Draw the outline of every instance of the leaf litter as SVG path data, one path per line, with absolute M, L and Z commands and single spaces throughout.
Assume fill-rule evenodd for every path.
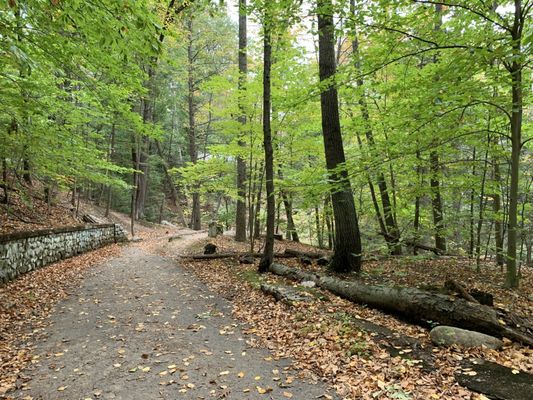
M 248 343 L 253 346 L 270 348 L 276 358 L 289 357 L 294 361 L 293 367 L 297 376 L 327 381 L 346 399 L 486 399 L 486 397 L 459 386 L 455 380 L 456 372 L 471 374 L 475 371 L 462 370 L 461 360 L 486 359 L 520 371 L 533 373 L 533 349 L 505 340 L 501 352 L 484 348 L 466 349 L 457 347 L 445 348 L 432 348 L 428 330 L 399 320 L 387 314 L 352 303 L 319 289 L 313 289 L 318 300 L 310 304 L 296 303 L 291 307 L 264 294 L 259 288 L 260 282 L 294 284 L 271 274 L 260 276 L 256 273 L 256 265 L 240 265 L 236 259 L 197 260 L 183 259 L 181 263 L 206 283 L 209 287 L 232 301 L 234 316 L 248 324 Z M 382 283 L 417 286 L 423 284 L 443 284 L 447 276 L 451 275 L 468 286 L 493 293 L 498 306 L 527 316 L 532 311 L 533 275 L 529 270 L 523 274 L 523 289 L 516 293 L 501 289 L 502 274 L 494 268 L 484 268 L 480 274 L 476 274 L 469 261 L 464 259 L 419 260 L 408 258 L 367 262 L 362 279 L 369 283 Z M 353 319 L 370 321 L 416 340 L 431 351 L 436 369 L 429 371 L 423 369 L 421 360 L 408 357 L 413 348 L 400 348 L 397 356 L 391 356 L 384 342 L 377 334 L 360 329 Z M 207 242 L 216 243 L 220 253 L 248 251 L 247 247 L 225 236 L 198 241 L 189 250 L 189 254 L 198 254 Z M 316 251 L 315 247 L 290 243 L 290 247 L 302 251 Z M 283 263 L 305 269 L 296 259 L 283 259 Z M 276 252 L 283 252 L 288 242 L 276 242 Z M 257 386 L 259 393 L 267 389 Z

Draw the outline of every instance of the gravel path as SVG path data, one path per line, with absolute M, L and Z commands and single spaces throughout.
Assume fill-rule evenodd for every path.
M 237 321 L 231 318 L 231 304 L 212 292 L 194 276 L 167 259 L 148 253 L 139 246 L 127 246 L 121 256 L 93 269 L 76 292 L 57 306 L 45 337 L 36 347 L 37 359 L 30 371 L 30 389 L 18 394 L 18 398 L 55 399 L 223 399 L 320 399 L 337 398 L 324 384 L 297 379 L 294 371 L 288 370 L 289 360 L 273 360 L 268 351 L 249 347 Z

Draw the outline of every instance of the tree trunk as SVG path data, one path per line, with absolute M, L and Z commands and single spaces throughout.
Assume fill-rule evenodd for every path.
M 519 186 L 520 160 L 522 141 L 521 136 L 523 112 L 522 73 L 522 66 L 518 60 L 521 56 L 521 42 L 523 25 L 521 0 L 515 0 L 514 21 L 512 32 L 514 59 L 509 69 L 512 81 L 511 132 L 511 142 L 512 146 L 511 157 L 511 177 L 509 196 L 509 211 L 508 230 L 506 276 L 505 286 L 509 288 L 517 288 L 519 284 L 519 278 L 517 268 L 517 231 L 518 227 L 517 223 Z
M 300 271 L 274 262 L 270 267 L 270 272 L 296 281 L 310 280 L 315 282 L 318 287 L 325 289 L 345 299 L 400 316 L 426 326 L 430 322 L 453 326 L 476 331 L 499 337 L 505 337 L 532 346 L 533 342 L 533 336 L 527 332 L 530 326 L 517 327 L 515 321 L 522 322 L 526 320 L 511 314 L 502 314 L 491 307 L 442 294 L 409 287 L 390 287 L 382 285 L 369 285 L 354 281 L 343 280 L 338 278 Z M 504 320 L 505 324 L 501 324 L 500 320 Z
M 345 158 L 340 123 L 337 91 L 331 80 L 335 77 L 336 72 L 334 42 L 333 6 L 331 0 L 317 0 L 319 43 L 319 73 L 321 82 L 327 81 L 329 85 L 321 93 L 321 106 L 322 124 L 326 161 L 331 187 L 333 211 L 335 222 L 335 252 L 331 262 L 331 268 L 338 272 L 361 271 L 361 241 L 356 211 L 351 186 L 346 169 L 344 168 Z
M 255 162 L 252 169 L 251 167 L 250 169 L 248 187 L 248 225 L 249 237 L 251 245 L 251 253 L 255 249 L 253 248 L 254 226 L 255 211 L 254 200 L 257 183 L 257 162 Z M 252 152 L 250 152 L 250 161 L 249 165 L 252 166 Z
M 320 222 L 320 214 L 318 205 L 315 205 L 315 221 L 317 233 L 317 237 L 318 247 L 323 249 L 324 245 L 323 234 Z
M 494 156 L 493 161 L 494 165 L 493 169 L 494 179 L 497 184 L 498 189 L 493 195 L 493 203 L 494 225 L 495 241 L 496 257 L 496 261 L 497 265 L 503 268 L 504 262 L 503 243 L 504 245 L 503 228 L 501 212 L 501 197 L 500 193 L 501 183 L 501 177 L 498 158 Z
M 443 207 L 440 189 L 440 185 L 439 176 L 441 167 L 440 166 L 439 157 L 436 150 L 432 150 L 430 153 L 430 166 L 431 176 L 430 181 L 431 193 L 432 209 L 435 233 L 435 247 L 444 253 L 446 252 L 446 240 L 444 234 L 444 228 Z M 435 4 L 435 11 L 437 19 L 434 30 L 439 31 L 441 30 L 442 20 L 442 14 L 443 6 L 440 4 Z M 437 63 L 437 56 L 434 57 L 434 62 Z M 438 80 L 438 76 L 434 79 Z
M 488 147 L 485 153 L 484 164 L 479 199 L 479 209 L 477 225 L 476 232 L 476 246 L 475 250 L 476 258 L 476 266 L 477 272 L 480 272 L 481 248 L 481 235 L 482 227 L 484 219 L 485 199 L 485 187 L 487 170 L 488 162 Z M 490 145 L 490 137 L 489 135 L 487 146 Z
M 3 201 L 5 204 L 9 204 L 9 198 L 8 177 L 8 169 L 7 162 L 6 158 L 2 158 L 2 177 L 4 193 L 4 197 Z
M 265 3 L 263 29 L 264 52 L 263 87 L 263 141 L 265 156 L 266 197 L 267 208 L 266 227 L 266 234 L 264 252 L 257 270 L 261 273 L 267 272 L 269 267 L 273 260 L 274 240 L 275 211 L 274 182 L 274 159 L 272 142 L 271 123 L 271 63 L 272 59 L 271 26 L 270 16 L 268 12 L 268 7 Z
M 31 174 L 31 169 L 30 162 L 28 159 L 24 159 L 23 162 L 23 167 L 24 169 L 23 174 L 23 178 L 27 185 L 31 186 L 33 185 Z
M 474 244 L 475 240 L 474 229 L 475 222 L 474 215 L 475 190 L 473 184 L 470 193 L 469 228 L 469 251 L 468 253 L 470 258 L 474 258 Z M 475 177 L 476 173 L 476 149 L 474 146 L 473 150 L 472 161 L 472 176 Z
M 292 201 L 289 197 L 287 193 L 284 189 L 281 189 L 280 192 L 284 206 L 287 222 L 287 233 L 286 235 L 287 239 L 291 240 L 295 242 L 299 242 L 299 238 L 296 229 L 293 217 L 292 205 Z M 283 173 L 280 165 L 278 169 L 278 176 L 281 182 L 283 179 Z
M 326 197 L 324 201 L 324 215 L 327 229 L 328 245 L 328 249 L 331 250 L 334 248 L 334 230 L 332 218 L 331 213 L 330 200 L 330 196 L 326 194 Z
M 188 145 L 189 155 L 191 163 L 196 164 L 198 157 L 198 151 L 196 143 L 196 120 L 195 122 L 196 105 L 194 100 L 194 96 L 196 89 L 194 81 L 194 65 L 193 24 L 192 17 L 190 17 L 187 24 L 188 32 L 188 86 L 188 112 L 189 124 L 187 132 L 188 134 Z M 193 189 L 192 199 L 191 228 L 194 230 L 201 230 L 201 221 L 200 194 L 196 191 L 199 189 L 195 186 Z
M 247 72 L 247 23 L 246 0 L 239 0 L 239 42 L 238 47 L 239 51 L 238 58 L 239 74 L 238 89 L 240 94 L 239 103 L 240 113 L 239 120 L 242 129 L 246 124 L 246 115 L 243 106 L 244 99 L 241 98 L 245 87 Z M 241 242 L 246 241 L 246 205 L 245 201 L 246 191 L 246 163 L 242 156 L 237 156 L 237 191 L 238 197 L 236 205 L 236 229 L 235 240 Z M 245 143 L 240 139 L 239 145 L 244 147 Z
M 415 207 L 413 224 L 414 234 L 414 239 L 417 243 L 420 238 L 420 232 L 419 234 L 420 226 L 420 207 L 421 197 L 417 192 L 415 199 Z M 418 142 L 417 144 L 416 157 L 417 161 L 416 170 L 417 182 L 420 188 L 423 184 L 422 174 L 421 159 L 420 152 L 418 148 Z M 417 247 L 413 247 L 413 255 L 417 255 L 418 251 Z
M 257 193 L 255 205 L 253 231 L 253 237 L 257 239 L 260 237 L 261 231 L 261 218 L 260 218 L 262 198 L 263 184 L 263 180 L 265 172 L 263 163 L 261 163 L 259 180 L 257 187 Z

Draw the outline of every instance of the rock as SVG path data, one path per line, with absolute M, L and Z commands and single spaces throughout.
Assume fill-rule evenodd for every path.
M 308 288 L 314 288 L 316 285 L 317 284 L 313 281 L 303 281 L 299 284 L 302 286 Z
M 215 254 L 217 251 L 217 246 L 212 243 L 209 243 L 204 246 L 204 254 Z
M 498 350 L 503 346 L 503 342 L 496 338 L 479 332 L 471 331 L 449 326 L 439 326 L 432 329 L 430 333 L 430 337 L 433 343 L 438 346 L 451 346 L 455 344 L 467 347 L 479 347 L 483 345 L 492 349 Z
M 274 234 L 273 236 L 275 240 L 283 241 L 283 235 L 281 234 Z
M 300 263 L 304 265 L 311 265 L 312 263 L 312 262 L 311 258 L 304 256 L 303 256 L 299 258 Z
M 143 239 L 139 237 L 133 237 L 131 240 L 131 242 L 141 242 Z
M 327 266 L 329 264 L 330 260 L 326 257 L 322 257 L 318 259 L 317 258 L 316 264 L 320 266 Z
M 249 255 L 244 255 L 239 258 L 239 263 L 244 264 L 254 264 L 255 259 L 254 258 L 253 256 L 248 254 Z

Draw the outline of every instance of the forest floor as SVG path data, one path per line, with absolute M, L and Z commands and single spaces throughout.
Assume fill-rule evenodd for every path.
M 120 247 L 114 245 L 34 271 L 0 288 L 1 327 L 0 334 L 0 397 L 23 399 L 207 399 L 314 398 L 339 399 L 334 390 L 312 376 L 290 370 L 290 360 L 272 355 L 267 349 L 259 347 L 248 326 L 233 318 L 231 303 L 210 290 L 193 274 L 178 265 L 174 260 L 157 255 L 166 251 L 169 235 L 182 234 L 182 239 L 172 242 L 172 251 L 184 251 L 190 244 L 207 235 L 186 230 L 177 231 L 161 228 L 141 233 L 144 241 Z
M 465 365 L 465 361 L 489 360 L 511 368 L 514 374 L 528 377 L 533 371 L 533 350 L 507 340 L 502 350 L 450 348 L 435 348 L 430 344 L 428 328 L 416 326 L 362 305 L 356 305 L 316 288 L 305 289 L 313 301 L 289 306 L 264 294 L 259 287 L 262 282 L 293 284 L 273 275 L 257 275 L 256 265 L 244 265 L 233 259 L 192 261 L 187 255 L 201 253 L 206 242 L 215 242 L 219 252 L 247 251 L 247 245 L 237 243 L 228 235 L 209 240 L 205 234 L 169 227 L 139 225 L 136 233 L 143 241 L 122 246 L 113 245 L 31 272 L 0 288 L 0 398 L 41 399 L 232 398 L 309 399 L 313 398 L 378 399 L 486 399 L 483 395 L 472 392 L 457 384 L 458 376 L 471 377 L 477 373 Z M 533 270 L 523 269 L 521 289 L 512 291 L 502 289 L 502 274 L 498 268 L 485 263 L 478 274 L 470 259 L 450 257 L 429 258 L 405 257 L 365 262 L 360 277 L 365 282 L 407 286 L 442 285 L 447 277 L 452 277 L 469 289 L 476 288 L 493 293 L 496 306 L 526 316 L 533 315 Z M 317 248 L 285 241 L 276 241 L 276 252 L 283 252 L 287 248 L 316 252 Z M 296 259 L 281 259 L 282 263 L 299 268 L 318 269 L 316 265 L 304 266 Z M 103 217 L 99 207 L 84 206 L 84 212 Z M 114 212 L 112 221 L 128 224 L 128 217 Z M 72 224 L 71 219 L 57 220 L 52 216 L 53 226 Z M 45 219 L 33 225 L 23 225 L 28 229 L 41 229 Z M 13 222 L 12 230 L 22 227 Z
M 519 394 L 517 388 L 506 388 L 508 398 L 530 398 L 533 382 L 531 374 L 533 370 L 533 349 L 504 339 L 504 349 L 497 351 L 488 349 L 440 348 L 433 347 L 429 338 L 429 329 L 411 324 L 376 310 L 352 303 L 319 289 L 303 289 L 311 294 L 316 301 L 290 305 L 275 301 L 260 290 L 260 283 L 271 283 L 298 287 L 293 283 L 271 274 L 261 275 L 256 274 L 257 265 L 240 264 L 237 259 L 199 260 L 182 258 L 183 265 L 202 279 L 210 288 L 233 301 L 235 316 L 254 327 L 249 330 L 260 338 L 259 344 L 270 348 L 277 357 L 292 357 L 296 369 L 308 371 L 331 384 L 344 399 L 486 399 L 484 395 L 471 392 L 457 383 L 457 376 L 471 377 L 477 374 L 465 363 L 483 360 L 491 361 L 512 369 L 512 374 L 523 374 L 527 383 L 526 393 Z M 502 289 L 503 278 L 499 268 L 484 263 L 479 273 L 471 261 L 465 258 L 443 257 L 436 258 L 405 257 L 365 262 L 360 279 L 367 283 L 408 286 L 436 285 L 442 287 L 446 278 L 452 277 L 469 289 L 475 288 L 493 293 L 496 306 L 530 318 L 533 313 L 533 271 L 525 268 L 522 272 L 522 282 L 520 290 L 512 291 Z M 199 254 L 207 241 L 217 244 L 219 253 L 248 251 L 248 246 L 236 242 L 230 237 L 222 236 L 215 239 L 206 239 L 189 248 L 189 254 Z M 302 251 L 318 252 L 316 248 L 290 242 L 276 241 L 275 252 L 282 252 L 288 247 Z M 296 259 L 279 259 L 278 262 L 302 269 L 317 269 L 321 267 L 303 265 Z

